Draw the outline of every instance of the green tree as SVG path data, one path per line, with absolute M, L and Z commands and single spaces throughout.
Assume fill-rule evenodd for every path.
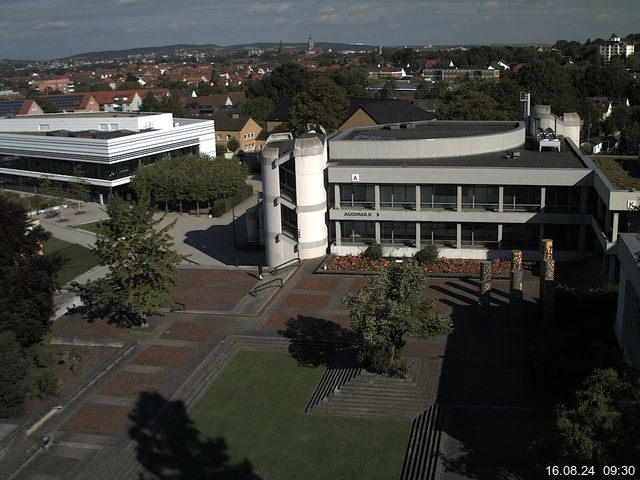
M 332 77 L 336 84 L 344 88 L 349 97 L 366 97 L 367 73 L 365 68 L 357 66 L 350 66 L 336 71 L 332 76 Z
M 362 342 L 358 352 L 360 361 L 369 369 L 380 372 L 387 372 L 395 368 L 398 351 L 404 346 L 404 336 L 408 334 L 423 339 L 449 333 L 452 329 L 451 321 L 438 315 L 435 310 L 434 302 L 425 298 L 424 293 L 426 275 L 414 261 L 406 260 L 368 278 L 366 284 L 358 293 L 345 295 L 343 301 L 350 311 L 350 326 L 361 338 Z
M 101 265 L 109 267 L 109 271 L 105 277 L 80 286 L 80 293 L 91 314 L 104 315 L 121 324 L 146 326 L 148 316 L 158 313 L 161 303 L 169 299 L 176 282 L 177 274 L 176 265 L 185 258 L 172 250 L 173 242 L 169 232 L 174 226 L 175 221 L 162 228 L 157 228 L 161 220 L 154 220 L 152 212 L 147 201 L 143 200 L 131 207 L 121 198 L 117 197 L 108 205 L 107 212 L 110 219 L 99 232 L 94 250 Z
M 455 91 L 447 93 L 436 113 L 438 120 L 505 120 L 506 114 L 499 109 L 498 104 L 490 95 L 484 92 L 468 86 L 465 86 Z
M 12 331 L 23 346 L 28 346 L 41 340 L 48 331 L 54 311 L 53 295 L 56 289 L 55 274 L 62 264 L 59 257 L 41 254 L 42 244 L 51 236 L 40 227 L 32 225 L 22 208 L 0 197 L 0 228 L 3 248 L 0 249 L 0 309 L 0 332 Z
M 86 202 L 89 198 L 90 188 L 85 176 L 84 172 L 82 168 L 79 164 L 74 164 L 72 171 L 73 177 L 73 181 L 70 185 L 70 192 L 74 197 L 82 202 Z
M 264 127 L 268 115 L 273 110 L 275 106 L 272 100 L 266 97 L 256 97 L 248 100 L 237 107 L 239 113 L 249 116 Z
M 380 99 L 396 99 L 396 80 L 392 78 L 386 79 L 386 81 L 382 89 L 379 94 Z
M 24 412 L 24 403 L 26 392 L 26 387 L 25 382 L 27 371 L 27 362 L 24 356 L 20 345 L 12 331 L 3 331 L 0 335 L 0 361 L 3 367 L 0 371 L 0 418 L 16 417 L 21 416 Z
M 308 124 L 319 124 L 329 131 L 338 127 L 346 115 L 347 107 L 347 97 L 344 89 L 325 76 L 318 76 L 309 82 L 305 90 L 294 97 L 292 106 L 289 112 L 289 128 L 297 134 L 305 132 Z
M 235 137 L 231 137 L 227 142 L 226 146 L 227 150 L 234 153 L 238 151 L 240 147 L 240 143 L 239 142 Z
M 637 378 L 618 373 L 614 368 L 596 370 L 586 380 L 582 388 L 576 392 L 576 402 L 574 407 L 558 405 L 553 423 L 542 439 L 533 445 L 533 450 L 539 470 L 543 470 L 545 465 L 593 465 L 599 467 L 606 465 L 628 465 L 630 459 L 640 459 L 640 389 L 637 382 Z
M 634 122 L 626 128 L 622 133 L 618 148 L 619 154 L 630 155 L 636 155 L 640 154 L 640 123 Z
M 159 106 L 159 102 L 153 92 L 149 91 L 143 98 L 140 107 L 140 111 L 147 112 L 158 112 L 160 107 Z

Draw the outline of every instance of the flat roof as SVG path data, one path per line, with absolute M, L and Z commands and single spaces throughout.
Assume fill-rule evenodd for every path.
M 636 156 L 592 156 L 594 162 L 598 168 L 616 188 L 625 190 L 630 189 L 640 189 L 640 159 Z
M 519 122 L 476 122 L 454 121 L 428 121 L 408 124 L 413 128 L 406 128 L 407 124 L 392 125 L 379 126 L 372 128 L 356 129 L 334 137 L 334 140 L 367 141 L 376 141 L 418 139 L 453 138 L 479 136 L 503 133 L 515 130 L 519 127 Z
M 116 117 L 125 118 L 131 118 L 145 116 L 161 115 L 164 113 L 158 112 L 75 112 L 73 113 L 56 113 L 37 115 L 32 115 L 16 117 L 11 118 L 11 120 L 20 119 L 29 119 L 62 118 L 88 118 L 92 117 L 103 118 L 112 118 Z
M 551 168 L 574 169 L 588 168 L 569 146 L 563 140 L 562 145 L 562 151 L 546 150 L 541 151 L 521 149 L 519 157 L 511 156 L 512 151 L 507 151 L 476 155 L 441 158 L 405 159 L 401 158 L 393 159 L 342 159 L 332 158 L 329 151 L 329 163 L 338 166 L 400 167 L 404 166 L 417 167 L 448 167 L 525 168 Z

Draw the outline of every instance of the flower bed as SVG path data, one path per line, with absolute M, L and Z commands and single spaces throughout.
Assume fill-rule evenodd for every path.
M 393 260 L 386 259 L 378 260 L 371 260 L 362 255 L 355 255 L 337 256 L 331 259 L 327 265 L 327 270 L 342 271 L 372 272 L 390 266 Z M 441 257 L 434 264 L 422 265 L 423 270 L 428 273 L 471 275 L 479 276 L 480 270 L 480 260 L 452 259 Z M 491 263 L 493 275 L 509 275 L 511 270 L 511 261 L 503 259 L 492 259 Z

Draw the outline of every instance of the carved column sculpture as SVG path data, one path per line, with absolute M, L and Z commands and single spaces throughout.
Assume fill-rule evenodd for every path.
M 491 282 L 491 262 L 487 260 L 480 261 L 480 281 L 479 304 L 479 318 L 485 321 L 489 321 L 490 315 Z

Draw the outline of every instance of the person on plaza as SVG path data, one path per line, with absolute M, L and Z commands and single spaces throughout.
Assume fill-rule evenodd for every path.
M 263 280 L 263 266 L 260 264 L 258 267 L 258 276 L 259 280 Z

